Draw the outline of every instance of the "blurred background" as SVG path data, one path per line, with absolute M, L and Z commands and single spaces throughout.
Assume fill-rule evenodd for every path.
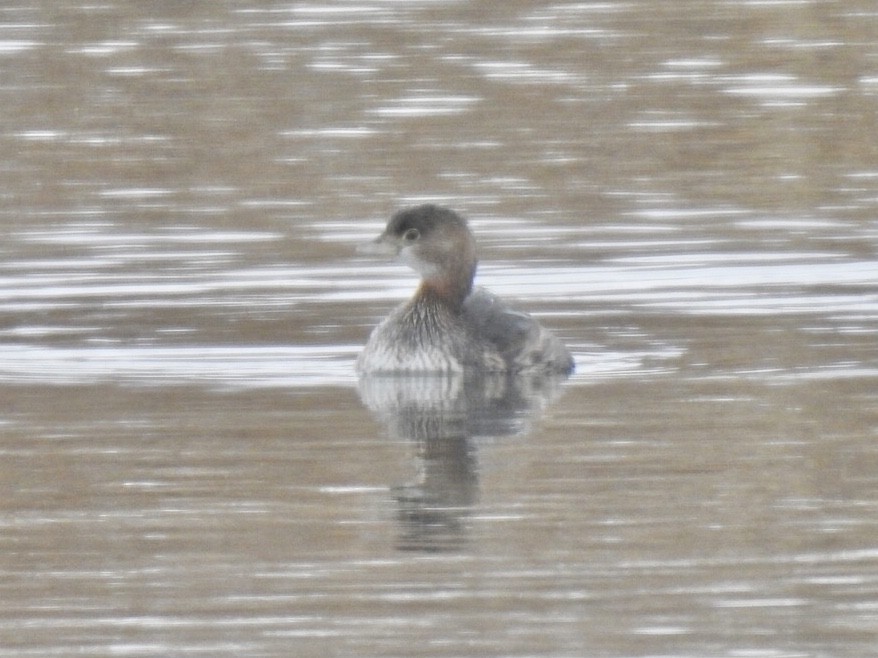
M 0 14 L 0 656 L 346 656 L 868 656 L 878 633 L 878 137 L 878 9 L 871 0 L 637 0 L 613 2 L 338 2 L 9 0 Z M 417 387 L 380 395 L 358 388 L 352 362 L 373 326 L 413 290 L 417 279 L 403 267 L 358 256 L 355 245 L 377 234 L 393 210 L 423 201 L 448 205 L 469 218 L 482 250 L 478 280 L 553 328 L 576 354 L 577 373 L 556 389 L 520 391 L 439 421 L 449 431 L 427 438 L 395 421 L 387 402 L 412 393 L 430 419 L 441 393 Z

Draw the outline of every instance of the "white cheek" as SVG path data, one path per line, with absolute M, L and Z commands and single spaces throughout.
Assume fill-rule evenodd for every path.
M 420 274 L 422 278 L 427 279 L 435 278 L 439 275 L 440 271 L 439 267 L 432 263 L 427 262 L 417 257 L 413 247 L 404 247 L 399 254 L 399 260 L 413 269 Z

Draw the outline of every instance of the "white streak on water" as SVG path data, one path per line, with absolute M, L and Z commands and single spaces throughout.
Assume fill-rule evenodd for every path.
M 352 360 L 360 346 L 341 345 L 252 347 L 240 346 L 131 347 L 50 348 L 40 345 L 7 345 L 0 361 L 0 381 L 20 383 L 45 383 L 63 385 L 110 382 L 150 385 L 208 384 L 221 388 L 243 388 L 352 385 L 355 381 Z

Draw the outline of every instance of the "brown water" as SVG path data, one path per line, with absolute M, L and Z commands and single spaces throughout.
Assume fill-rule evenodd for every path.
M 758 658 L 875 656 L 878 624 L 878 11 L 871 0 L 715 0 L 584 3 L 322 2 L 7 2 L 0 14 L 0 656 L 712 656 Z M 352 362 L 372 326 L 415 286 L 405 269 L 364 259 L 353 250 L 401 206 L 426 200 L 449 204 L 469 217 L 483 249 L 480 283 L 519 302 L 562 336 L 576 354 L 577 372 L 568 382 L 417 380 L 357 384 Z

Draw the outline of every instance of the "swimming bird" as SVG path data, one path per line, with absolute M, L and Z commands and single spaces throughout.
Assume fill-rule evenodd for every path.
M 376 239 L 360 248 L 359 252 L 390 257 L 408 265 L 420 275 L 421 281 L 413 297 L 398 307 L 374 329 L 356 364 L 360 373 L 448 373 L 469 372 L 550 373 L 569 374 L 575 364 L 569 352 L 556 336 L 542 326 L 530 315 L 513 309 L 498 297 L 483 288 L 473 286 L 477 265 L 476 241 L 465 219 L 451 209 L 430 204 L 403 209 L 392 216 L 383 233 Z

